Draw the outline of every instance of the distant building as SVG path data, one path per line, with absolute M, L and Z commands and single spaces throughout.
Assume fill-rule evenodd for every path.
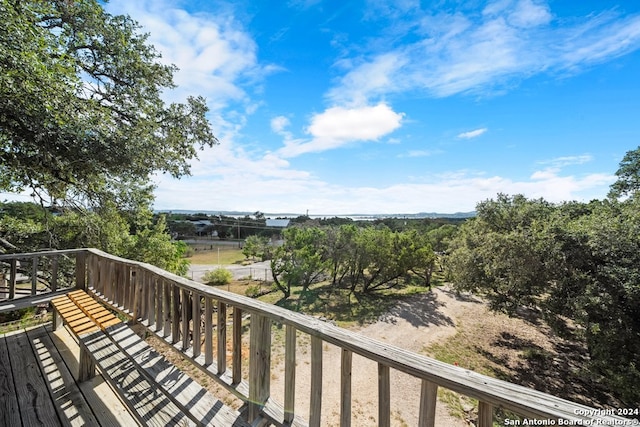
M 289 224 L 290 223 L 290 219 L 266 219 L 266 227 L 282 228 L 286 228 Z

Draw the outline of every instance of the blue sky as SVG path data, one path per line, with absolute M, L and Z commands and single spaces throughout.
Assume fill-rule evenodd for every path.
M 209 119 L 222 144 L 200 153 L 200 160 L 192 162 L 192 176 L 177 180 L 158 175 L 155 209 L 232 210 L 315 214 L 453 212 L 474 210 L 476 203 L 502 192 L 556 201 L 604 198 L 623 154 L 640 145 L 640 1 L 543 1 L 531 0 L 463 1 L 361 0 L 217 1 L 111 0 L 107 5 L 108 12 L 129 14 L 142 25 L 165 62 L 179 66 L 175 79 L 179 89 L 165 94 L 166 100 L 184 100 L 187 95 L 205 95 L 210 109 Z

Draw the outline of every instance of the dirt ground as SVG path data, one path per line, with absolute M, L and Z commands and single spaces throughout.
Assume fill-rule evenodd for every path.
M 458 319 L 474 317 L 486 309 L 478 302 L 460 301 L 444 290 L 436 289 L 430 294 L 418 296 L 409 301 L 402 301 L 386 314 L 380 317 L 376 323 L 353 329 L 368 337 L 419 353 L 431 344 L 442 341 L 456 333 L 455 325 Z M 377 425 L 377 364 L 354 354 L 352 377 L 352 418 L 354 426 L 364 426 Z M 391 370 L 391 392 L 392 426 L 418 426 L 420 381 L 405 374 Z M 323 350 L 322 426 L 339 426 L 340 384 L 340 348 L 326 343 Z M 296 413 L 307 419 L 309 412 L 310 368 L 310 354 L 308 342 L 301 336 L 297 349 L 296 392 Z M 437 426 L 469 426 L 464 420 L 452 417 L 445 404 L 438 404 L 436 408 Z M 272 395 L 279 401 L 283 401 L 284 375 L 274 374 L 271 380 Z M 273 372 L 284 372 L 284 359 L 272 354 L 272 360 L 276 362 L 272 368 Z
M 584 361 L 584 349 L 577 345 L 557 338 L 542 324 L 531 323 L 490 312 L 481 300 L 469 295 L 459 295 L 445 287 L 434 288 L 432 292 L 399 301 L 394 307 L 371 324 L 351 329 L 376 340 L 451 363 L 458 363 L 461 367 L 533 388 L 591 406 L 616 405 L 606 393 L 594 393 L 594 385 L 581 382 L 572 375 L 579 371 Z M 377 426 L 377 364 L 353 354 L 352 383 L 352 426 Z M 420 381 L 391 369 L 391 405 L 393 426 L 418 426 Z M 329 344 L 323 344 L 322 426 L 339 426 L 341 349 Z M 309 414 L 310 378 L 310 341 L 308 336 L 299 333 L 297 343 L 296 394 L 295 413 L 307 419 Z M 447 397 L 440 394 L 436 410 L 436 425 L 446 427 L 471 426 L 475 420 L 473 404 L 455 397 L 452 404 L 450 391 Z M 271 395 L 277 401 L 284 402 L 284 330 L 276 327 L 273 333 L 272 344 Z M 211 387 L 214 393 L 221 393 L 213 383 Z M 447 361 L 441 354 L 454 358 Z

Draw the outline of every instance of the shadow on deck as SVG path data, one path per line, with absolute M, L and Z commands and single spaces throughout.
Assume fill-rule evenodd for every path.
M 86 382 L 78 383 L 76 379 L 78 369 L 79 345 L 64 327 L 54 332 L 50 323 L 44 325 L 0 335 L 0 425 L 13 426 L 60 426 L 64 425 L 79 426 L 87 425 L 96 426 L 140 425 L 100 375 Z

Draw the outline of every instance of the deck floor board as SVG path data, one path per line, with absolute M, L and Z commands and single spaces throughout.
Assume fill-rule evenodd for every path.
M 105 382 L 102 376 L 98 375 L 90 381 L 78 384 L 73 372 L 77 372 L 78 356 L 79 350 L 78 345 L 64 327 L 53 333 L 50 324 L 0 335 L 0 425 L 13 426 L 89 426 L 112 427 L 125 425 L 130 426 L 140 425 L 132 416 L 109 386 Z

